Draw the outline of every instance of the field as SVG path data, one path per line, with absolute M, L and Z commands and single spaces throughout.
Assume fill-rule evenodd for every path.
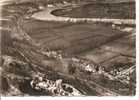
M 35 39 L 43 45 L 44 43 L 46 47 L 46 48 L 59 49 L 61 49 L 65 51 L 65 52 L 78 53 L 87 50 L 92 49 L 106 43 L 114 40 L 120 37 L 126 36 L 127 35 L 131 33 L 123 32 L 122 32 L 118 30 L 112 29 L 112 26 L 108 24 L 96 23 L 89 23 L 91 24 L 85 23 L 62 23 L 48 22 L 44 22 L 33 20 L 28 20 L 23 23 L 23 28 L 31 37 Z M 42 25 L 36 28 L 37 24 Z M 105 32 L 106 34 L 103 33 Z

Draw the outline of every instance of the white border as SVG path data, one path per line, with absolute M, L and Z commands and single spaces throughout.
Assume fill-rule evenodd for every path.
M 87 97 L 48 97 L 45 96 L 41 97 L 3 97 L 0 99 L 5 100 L 32 100 L 30 99 L 37 100 L 60 100 L 58 99 L 63 100 L 93 100 L 91 99 L 96 100 L 138 100 L 139 99 L 138 96 L 132 97 L 119 97 L 121 96 L 117 97 L 95 97 L 91 96 Z
M 137 70 L 136 71 L 137 75 L 136 80 L 137 78 L 137 83 L 136 94 L 137 100 L 139 100 L 139 66 L 138 68 L 139 64 L 139 52 L 138 54 L 139 50 L 139 33 L 138 35 L 139 29 L 139 11 L 138 13 L 139 9 L 139 0 L 136 0 L 136 68 Z

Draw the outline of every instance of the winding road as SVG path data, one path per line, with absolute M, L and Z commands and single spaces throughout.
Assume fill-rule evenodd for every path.
M 36 13 L 32 15 L 32 18 L 34 18 L 38 20 L 49 21 L 53 21 L 68 22 L 76 23 L 79 22 L 86 22 L 88 23 L 93 22 L 91 23 L 97 22 L 108 23 L 124 25 L 124 24 L 129 25 L 135 25 L 135 19 L 115 19 L 101 18 L 76 18 L 66 17 L 56 16 L 51 13 L 54 12 L 56 10 L 60 9 L 60 6 L 59 8 L 53 7 L 49 7 L 47 8 L 42 11 Z

